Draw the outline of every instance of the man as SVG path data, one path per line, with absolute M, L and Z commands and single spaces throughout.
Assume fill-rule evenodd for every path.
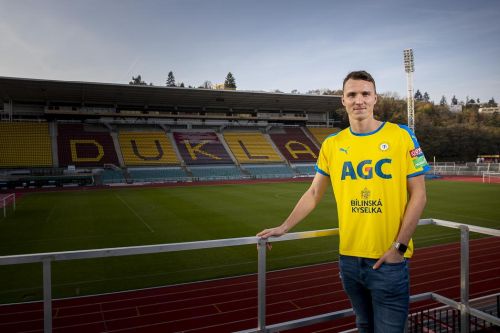
M 411 239 L 426 202 L 424 174 L 429 168 L 416 138 L 408 127 L 374 119 L 373 110 L 377 100 L 375 82 L 371 75 L 364 71 L 350 72 L 344 80 L 342 102 L 348 114 L 350 127 L 330 136 L 323 142 L 316 168 L 317 172 L 310 187 L 303 195 L 287 219 L 278 227 L 264 230 L 256 236 L 264 238 L 283 235 L 303 219 L 318 205 L 330 181 L 333 187 L 338 210 L 339 224 L 339 266 L 343 286 L 351 301 L 356 317 L 358 332 L 397 333 L 404 332 L 409 308 L 409 292 L 408 259 L 413 255 L 413 245 Z

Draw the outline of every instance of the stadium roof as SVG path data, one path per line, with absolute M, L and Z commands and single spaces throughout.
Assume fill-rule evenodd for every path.
M 108 105 L 112 107 L 127 106 L 147 107 L 204 108 L 270 110 L 291 110 L 309 112 L 326 112 L 335 110 L 341 106 L 340 96 L 332 96 L 310 95 L 240 91 L 170 87 L 84 82 L 0 77 L 0 97 L 4 102 L 37 103 L 49 104 L 66 103 L 88 105 Z

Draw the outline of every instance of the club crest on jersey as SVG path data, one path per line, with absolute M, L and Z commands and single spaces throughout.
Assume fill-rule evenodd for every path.
M 384 142 L 380 144 L 379 149 L 382 151 L 387 151 L 389 148 L 389 144 L 385 142 Z
M 374 174 L 380 178 L 385 179 L 391 179 L 393 175 L 383 172 L 382 167 L 386 164 L 391 164 L 392 160 L 385 158 L 377 161 L 373 168 L 372 160 L 364 160 L 358 163 L 355 167 L 351 161 L 346 161 L 343 163 L 342 170 L 341 180 L 345 180 L 349 176 L 353 181 L 359 178 L 364 179 L 372 179 Z

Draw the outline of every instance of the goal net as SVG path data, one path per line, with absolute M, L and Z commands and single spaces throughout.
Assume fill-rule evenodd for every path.
M 16 207 L 16 198 L 15 193 L 10 193 L 12 194 L 0 194 L 0 208 L 3 213 L 3 217 L 7 216 L 8 211 L 15 211 Z
M 483 172 L 482 179 L 483 183 L 495 183 L 500 184 L 500 172 Z

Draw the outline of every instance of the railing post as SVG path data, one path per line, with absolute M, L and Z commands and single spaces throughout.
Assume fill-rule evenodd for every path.
M 267 239 L 260 238 L 258 242 L 258 330 L 263 333 L 266 332 L 266 255 Z
M 460 285 L 461 303 L 461 313 L 460 317 L 461 325 L 461 333 L 469 333 L 470 329 L 469 324 L 469 316 L 468 312 L 469 306 L 469 230 L 468 226 L 464 225 L 460 225 L 461 237 L 461 261 Z
M 44 314 L 44 333 L 52 333 L 52 309 L 51 286 L 51 262 L 50 258 L 43 259 L 43 280 Z
M 497 295 L 496 300 L 496 309 L 497 317 L 500 317 L 500 295 Z

